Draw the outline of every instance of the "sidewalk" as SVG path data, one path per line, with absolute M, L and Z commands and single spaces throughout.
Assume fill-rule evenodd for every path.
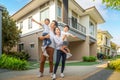
M 66 66 L 65 71 L 65 78 L 60 78 L 60 66 L 57 73 L 57 79 L 55 80 L 118 80 L 120 79 L 119 75 L 120 73 L 118 72 L 114 72 L 111 70 L 104 69 L 104 67 L 107 65 L 103 64 L 98 64 L 100 65 L 85 66 Z M 45 68 L 45 70 L 44 77 L 40 78 L 36 78 L 38 77 L 36 76 L 39 70 L 40 69 L 36 69 L 24 71 L 16 71 L 4 72 L 0 73 L 0 80 L 52 80 L 49 73 L 47 72 L 49 72 L 49 68 Z

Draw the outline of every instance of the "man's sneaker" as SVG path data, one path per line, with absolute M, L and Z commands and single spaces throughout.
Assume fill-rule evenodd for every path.
M 43 53 L 45 50 L 45 48 L 42 46 L 41 48 Z
M 50 73 L 50 77 L 52 78 L 53 77 L 53 73 Z
M 67 58 L 66 56 L 67 59 L 71 57 L 73 55 L 71 53 L 67 53 Z
M 59 75 L 63 78 L 64 78 L 64 74 L 62 73 Z
M 56 78 L 56 74 L 53 74 L 52 79 L 55 80 Z
M 39 77 L 43 77 L 43 73 L 39 72 L 40 73 L 36 76 Z
M 46 49 L 43 53 L 44 56 L 49 57 L 48 53 L 47 55 Z

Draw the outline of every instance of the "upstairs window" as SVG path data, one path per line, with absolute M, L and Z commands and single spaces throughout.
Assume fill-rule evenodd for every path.
M 31 29 L 32 27 L 32 19 L 31 21 L 32 17 L 32 16 L 28 18 L 28 29 Z

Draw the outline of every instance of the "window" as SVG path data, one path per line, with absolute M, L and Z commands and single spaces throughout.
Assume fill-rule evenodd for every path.
M 49 9 L 48 8 L 46 9 L 42 11 L 41 10 L 40 16 L 40 20 L 43 21 L 47 18 L 49 18 Z
M 23 27 L 23 22 L 20 22 L 20 29 L 24 28 Z
M 19 50 L 20 52 L 24 50 L 24 44 L 22 43 L 18 45 Z
M 33 48 L 34 48 L 34 44 L 30 44 L 30 47 Z
M 59 6 L 58 5 L 57 16 L 61 18 L 62 17 L 61 14 L 61 7 Z
M 72 16 L 72 27 L 76 29 L 77 29 L 77 18 L 76 18 Z
M 32 27 L 32 19 L 31 21 L 32 17 L 32 16 L 28 18 L 28 29 L 31 29 Z
M 91 21 L 90 24 L 89 29 L 90 35 L 94 36 L 94 25 Z

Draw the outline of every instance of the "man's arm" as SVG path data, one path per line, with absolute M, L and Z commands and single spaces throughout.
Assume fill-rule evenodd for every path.
M 40 40 L 44 40 L 46 38 L 50 38 L 50 35 L 49 34 L 45 36 L 40 36 L 39 38 Z

